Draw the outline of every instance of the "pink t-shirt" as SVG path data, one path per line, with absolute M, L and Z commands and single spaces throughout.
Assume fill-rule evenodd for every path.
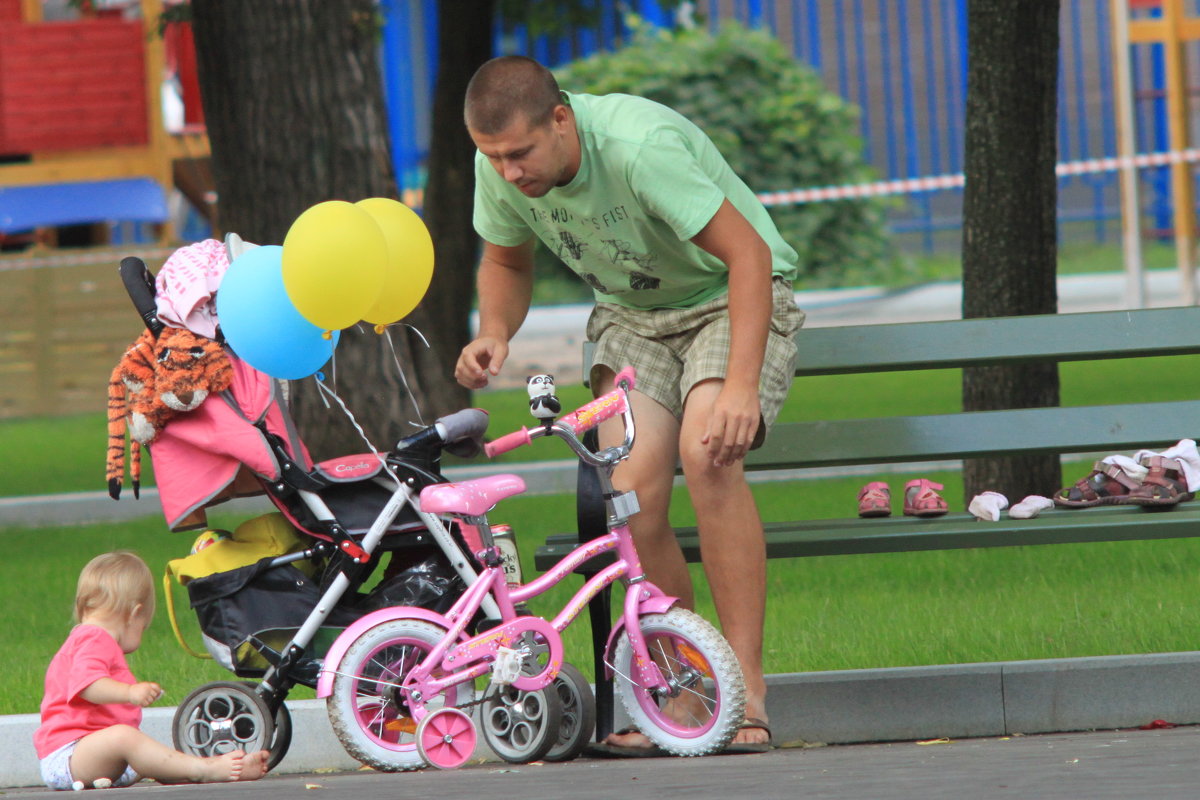
M 42 759 L 64 745 L 95 731 L 120 723 L 139 728 L 143 709 L 133 704 L 94 704 L 80 696 L 84 690 L 98 679 L 106 677 L 132 685 L 136 682 L 119 645 L 109 632 L 99 626 L 81 624 L 74 627 L 67 639 L 51 661 L 46 673 L 44 697 L 41 706 L 41 725 L 33 736 L 38 758 Z

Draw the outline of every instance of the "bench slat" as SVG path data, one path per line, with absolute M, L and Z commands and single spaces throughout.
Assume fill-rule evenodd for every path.
M 1200 400 L 1102 406 L 1041 408 L 919 416 L 787 423 L 776 425 L 763 447 L 748 454 L 745 467 L 752 470 L 902 462 L 1040 453 L 1113 452 L 1172 445 L 1188 434 L 1192 420 L 1200 419 Z
M 795 376 L 807 376 L 1017 364 L 1035 361 L 1079 361 L 1196 354 L 1200 352 L 1200 306 L 1136 310 L 1132 311 L 1073 313 L 911 323 L 803 328 L 795 336 L 798 352 Z M 586 341 L 583 346 L 583 381 L 586 386 L 595 345 Z
M 824 556 L 991 547 L 1200 537 L 1200 507 L 1184 505 L 1169 511 L 1155 512 L 1133 507 L 1107 507 L 1073 510 L 1052 510 L 1030 520 L 1013 520 L 1005 516 L 998 522 L 982 522 L 967 514 L 953 514 L 930 520 L 905 517 L 863 520 L 858 518 L 766 523 L 767 558 Z M 557 534 L 549 537 L 535 552 L 535 569 L 545 571 L 576 546 L 574 534 Z M 694 528 L 680 528 L 676 533 L 687 561 L 700 562 L 698 537 Z
M 795 338 L 799 349 L 796 376 L 1017 364 L 1040 360 L 1069 361 L 1176 355 L 1200 352 L 1200 307 L 1192 306 L 1124 312 L 1092 312 L 1056 315 L 1038 315 L 932 322 L 813 328 L 802 328 Z

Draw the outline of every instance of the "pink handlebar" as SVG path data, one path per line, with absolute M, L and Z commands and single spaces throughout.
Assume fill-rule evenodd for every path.
M 634 388 L 635 378 L 635 369 L 630 366 L 620 370 L 615 379 L 615 389 L 570 413 L 560 418 L 555 425 L 567 425 L 577 437 L 607 420 L 627 412 L 630 408 L 627 393 Z M 528 428 L 523 427 L 519 430 L 500 437 L 484 446 L 485 453 L 490 458 L 509 451 L 531 442 L 533 437 Z M 552 432 L 549 426 L 545 429 L 535 429 L 539 436 Z
M 560 418 L 560 422 L 571 427 L 577 436 L 607 420 L 623 413 L 628 409 L 627 395 L 623 390 L 618 389 L 600 397 L 571 413 Z
M 485 453 L 490 458 L 509 451 L 523 445 L 531 442 L 531 437 L 527 428 L 523 427 L 519 430 L 503 436 L 485 445 Z

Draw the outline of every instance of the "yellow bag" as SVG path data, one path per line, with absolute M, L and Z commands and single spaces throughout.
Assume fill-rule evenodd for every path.
M 212 659 L 211 654 L 194 651 L 183 639 L 177 620 L 171 582 L 172 577 L 184 586 L 191 580 L 253 564 L 264 558 L 275 557 L 304 549 L 306 542 L 281 513 L 272 512 L 241 523 L 229 536 L 209 536 L 213 541 L 198 551 L 168 562 L 163 580 L 165 600 L 171 625 L 177 639 L 185 651 L 198 658 Z M 292 564 L 311 577 L 315 570 L 315 565 L 305 559 Z M 215 532 L 205 532 L 201 537 Z

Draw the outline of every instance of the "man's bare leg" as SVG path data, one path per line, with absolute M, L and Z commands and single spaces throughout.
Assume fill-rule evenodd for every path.
M 679 597 L 683 606 L 690 609 L 695 605 L 690 572 L 669 521 L 668 512 L 677 461 L 679 424 L 672 413 L 655 401 L 635 390 L 631 395 L 636 425 L 636 441 L 629 458 L 614 471 L 614 488 L 625 491 L 636 490 L 640 511 L 630 518 L 630 528 L 648 579 L 668 595 Z M 611 734 L 604 740 L 610 744 L 623 747 L 648 748 L 653 744 L 641 733 Z M 605 447 L 620 444 L 624 427 L 615 419 L 600 426 L 600 444 Z M 597 384 L 601 393 L 611 388 L 612 373 Z
M 767 721 L 766 690 L 762 661 L 766 574 L 765 542 L 762 523 L 741 462 L 727 467 L 715 467 L 700 439 L 707 427 L 709 412 L 721 388 L 722 381 L 710 380 L 694 386 L 686 400 L 680 438 L 680 456 L 692 504 L 696 514 L 703 564 L 723 633 L 741 664 L 747 688 L 746 717 Z M 738 743 L 766 743 L 770 737 L 763 728 L 744 728 L 733 740 Z

